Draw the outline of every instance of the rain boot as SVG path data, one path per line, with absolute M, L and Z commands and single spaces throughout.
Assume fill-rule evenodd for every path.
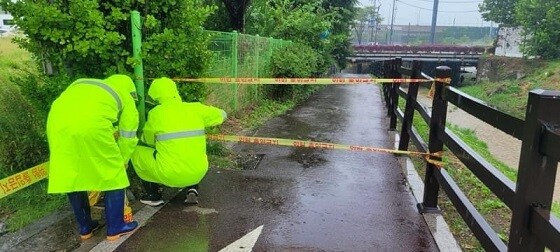
M 91 216 L 90 207 L 88 197 L 86 192 L 73 192 L 67 194 L 74 213 L 79 226 L 79 231 L 81 240 L 87 240 L 93 236 L 93 232 L 97 230 L 100 226 L 98 221 L 92 221 Z
M 117 190 L 105 191 L 104 201 L 105 205 L 105 211 L 107 230 L 107 240 L 112 241 L 117 240 L 121 236 L 128 234 L 135 230 L 138 226 L 138 224 L 135 220 L 127 223 L 124 220 L 125 189 L 119 189 Z

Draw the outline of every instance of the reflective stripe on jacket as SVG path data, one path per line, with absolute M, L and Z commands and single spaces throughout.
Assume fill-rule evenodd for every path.
M 206 140 L 204 132 L 204 128 L 221 124 L 227 116 L 223 110 L 199 103 L 187 103 L 175 98 L 157 106 L 149 112 L 147 121 L 143 130 L 143 139 L 149 146 L 155 146 L 156 154 L 152 151 L 141 151 L 137 149 L 131 158 L 138 175 L 145 180 L 162 184 L 173 187 L 183 187 L 199 183 L 208 170 L 208 162 L 206 152 Z

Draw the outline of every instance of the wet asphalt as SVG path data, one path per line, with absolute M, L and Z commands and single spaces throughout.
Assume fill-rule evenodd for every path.
M 396 158 L 390 154 L 297 148 L 291 147 L 244 144 L 234 144 L 233 151 L 242 157 L 260 155 L 264 157 L 255 170 L 225 170 L 211 169 L 200 186 L 200 202 L 197 207 L 183 204 L 184 194 L 180 193 L 157 212 L 148 222 L 122 244 L 116 251 L 219 251 L 262 225 L 262 231 L 252 251 L 438 251 L 427 225 L 416 209 L 416 202 L 407 186 Z M 297 139 L 355 145 L 392 148 L 379 85 L 341 85 L 326 87 L 298 107 L 284 115 L 270 120 L 250 136 Z

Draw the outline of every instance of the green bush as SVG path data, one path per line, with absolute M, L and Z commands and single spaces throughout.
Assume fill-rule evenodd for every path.
M 1 84 L 0 88 L 0 165 L 3 169 L 0 173 L 5 176 L 28 168 L 41 162 L 45 161 L 48 153 L 48 147 L 45 136 L 44 129 L 43 120 L 39 119 L 35 110 L 20 93 L 17 87 L 9 84 Z
M 16 24 L 26 36 L 18 38 L 15 42 L 32 53 L 39 62 L 52 64 L 55 75 L 67 76 L 73 79 L 81 77 L 103 78 L 114 73 L 131 73 L 136 62 L 131 57 L 132 42 L 130 14 L 132 10 L 140 10 L 144 26 L 139 28 L 143 31 L 143 53 L 145 78 L 155 78 L 163 76 L 174 77 L 198 77 L 202 75 L 209 63 L 209 53 L 207 47 L 208 36 L 204 35 L 202 27 L 207 17 L 214 11 L 214 7 L 205 6 L 203 0 L 151 1 L 129 1 L 123 0 L 109 1 L 87 0 L 59 1 L 22 1 L 0 0 L 0 7 L 13 15 Z M 186 100 L 199 100 L 205 94 L 201 85 L 181 88 Z
M 272 77 L 277 78 L 308 78 L 313 77 L 318 65 L 318 55 L 311 47 L 298 43 L 292 43 L 290 45 L 280 48 L 274 50 L 271 59 L 271 67 Z M 313 85 L 268 85 L 266 91 L 269 97 L 276 99 L 297 98 L 298 95 L 306 95 L 313 90 L 314 90 Z
M 21 94 L 25 97 L 35 109 L 39 120 L 42 120 L 43 126 L 46 121 L 46 117 L 53 101 L 62 93 L 67 86 L 73 82 L 71 78 L 65 75 L 61 74 L 49 77 L 41 74 L 27 73 L 24 75 L 11 76 L 11 81 L 20 87 Z

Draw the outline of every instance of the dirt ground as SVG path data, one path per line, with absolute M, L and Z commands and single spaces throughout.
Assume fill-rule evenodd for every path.
M 481 140 L 487 143 L 490 153 L 496 158 L 512 168 L 517 169 L 519 165 L 519 155 L 521 151 L 521 141 L 501 131 L 458 108 L 450 104 L 448 107 L 448 113 L 447 122 L 464 128 L 468 128 L 474 130 L 477 137 Z M 431 99 L 427 97 L 428 89 L 421 89 L 417 99 L 426 106 L 431 108 Z M 556 202 L 560 202 L 560 172 L 557 172 L 556 182 L 553 200 Z M 560 164 L 558 169 L 560 170 Z

